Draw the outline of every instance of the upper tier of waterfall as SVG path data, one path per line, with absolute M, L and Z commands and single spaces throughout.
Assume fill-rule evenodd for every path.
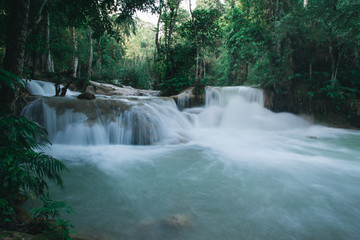
M 38 80 L 30 80 L 32 81 L 26 80 L 25 79 L 27 88 L 30 93 L 31 94 L 35 96 L 55 96 L 55 84 L 50 82 L 46 82 Z M 78 92 L 74 92 L 68 89 L 66 95 L 67 96 L 74 96 L 79 94 Z M 62 85 L 59 86 L 63 87 Z
M 263 91 L 260 89 L 244 86 L 233 86 L 229 87 L 206 87 L 205 92 L 205 106 L 219 105 L 223 107 L 228 106 L 229 101 L 235 98 L 241 98 L 250 103 L 256 103 L 263 107 L 264 105 L 264 100 Z
M 34 80 L 27 84 L 32 94 L 37 94 L 42 96 L 25 107 L 22 114 L 30 119 L 37 121 L 47 129 L 50 139 L 53 143 L 85 145 L 130 144 L 140 145 L 159 144 L 171 144 L 189 141 L 197 130 L 206 128 L 235 129 L 243 131 L 264 130 L 270 131 L 291 129 L 301 127 L 305 127 L 309 125 L 304 119 L 289 113 L 273 113 L 264 107 L 263 90 L 249 87 L 206 87 L 206 101 L 204 107 L 190 110 L 179 111 L 173 99 L 157 97 L 135 97 L 103 96 L 99 95 L 95 100 L 81 100 L 71 96 L 75 92 L 71 92 L 70 97 L 46 97 L 53 95 L 54 84 Z

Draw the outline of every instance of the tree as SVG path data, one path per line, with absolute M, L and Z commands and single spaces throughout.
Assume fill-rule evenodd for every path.
M 77 50 L 73 50 L 73 64 L 61 59 L 62 63 L 58 68 L 55 64 L 60 60 L 54 59 L 57 55 L 54 52 L 60 52 L 53 43 L 56 37 L 65 38 L 60 34 L 60 27 L 63 33 L 70 29 L 74 30 L 73 33 L 82 28 L 91 28 L 91 39 L 98 39 L 106 33 L 118 40 L 123 40 L 123 35 L 119 34 L 119 30 L 124 31 L 125 35 L 134 23 L 133 16 L 137 10 L 143 11 L 148 10 L 155 12 L 154 0 L 124 0 L 120 1 L 106 0 L 102 1 L 92 0 L 81 0 L 77 1 L 65 0 L 61 1 L 57 0 L 16 0 L 9 4 L 1 4 L 0 7 L 5 14 L 1 14 L 1 18 L 9 25 L 1 25 L 3 33 L 5 28 L 8 29 L 5 60 L 4 58 L 4 68 L 20 76 L 22 74 L 25 56 L 25 46 L 27 46 L 26 51 L 26 66 L 30 68 L 32 75 L 55 71 L 59 74 L 70 69 L 75 70 L 79 70 L 74 67 L 77 59 Z M 89 69 L 90 51 L 88 51 L 87 65 L 85 69 Z M 74 46 L 80 41 L 75 37 L 72 45 Z M 9 96 L 10 101 L 16 97 Z M 74 71 L 75 77 L 79 75 Z M 82 71 L 86 73 L 92 71 Z
M 198 4 L 195 10 L 193 12 L 190 0 L 189 2 L 189 6 L 191 18 L 189 22 L 185 26 L 185 31 L 188 35 L 188 39 L 193 39 L 193 43 L 196 47 L 196 51 L 195 82 L 196 89 L 202 85 L 200 81 L 201 77 L 205 77 L 206 75 L 205 48 L 213 46 L 217 39 L 221 37 L 221 32 L 219 24 L 219 20 L 222 14 L 221 10 L 221 5 L 217 0 L 212 4 L 208 3 L 208 5 L 204 4 Z
M 155 44 L 156 46 L 155 61 L 159 78 L 159 82 L 157 84 L 172 78 L 174 73 L 173 68 L 174 68 L 172 50 L 174 33 L 176 30 L 176 26 L 178 22 L 179 14 L 181 11 L 180 6 L 181 0 L 169 0 L 164 2 L 160 1 L 159 10 L 159 16 L 156 31 Z M 162 30 L 163 34 L 162 45 L 159 39 L 160 23 L 163 23 Z
M 3 65 L 4 69 L 17 75 L 21 77 L 24 62 L 25 46 L 27 34 L 28 16 L 29 16 L 30 0 L 14 0 L 11 4 L 7 30 L 8 30 L 6 44 L 6 52 Z
M 3 64 L 3 66 L 6 71 L 14 73 L 16 75 L 21 76 L 24 63 L 24 59 L 26 38 L 28 21 L 28 16 L 30 4 L 30 0 L 13 0 L 10 6 L 10 11 L 8 21 L 7 31 L 6 46 L 6 52 Z M 4 102 L 8 104 L 10 112 L 16 112 L 17 110 L 15 103 L 18 98 L 17 91 L 12 91 L 2 80 L 0 83 L 2 89 L 5 90 L 1 96 L 1 102 Z

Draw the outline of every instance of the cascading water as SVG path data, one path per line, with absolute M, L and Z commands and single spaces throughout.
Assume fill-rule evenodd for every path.
M 310 124 L 300 117 L 287 113 L 274 113 L 264 108 L 262 90 L 244 87 L 206 88 L 206 106 L 179 112 L 172 100 L 159 98 L 99 98 L 90 101 L 67 98 L 41 98 L 31 104 L 24 110 L 24 114 L 40 122 L 48 129 L 54 145 L 45 152 L 65 162 L 70 170 L 64 174 L 65 192 L 52 187 L 52 197 L 57 200 L 67 200 L 78 213 L 68 217 L 76 227 L 78 237 L 89 239 L 190 239 L 194 240 L 283 239 L 357 239 L 360 234 L 360 191 L 358 187 L 360 180 L 360 135 L 358 131 L 329 128 Z M 155 144 L 145 146 L 123 145 L 123 144 Z
M 180 93 L 177 98 L 177 105 L 180 110 L 182 110 L 186 108 L 189 108 L 191 104 L 191 100 L 193 95 L 193 87 L 191 87 Z
M 27 88 L 30 93 L 31 94 L 37 96 L 55 96 L 55 84 L 53 83 L 36 80 L 30 80 L 32 81 L 26 80 L 25 79 Z M 67 90 L 67 96 L 73 96 L 79 94 L 70 90 Z M 63 87 L 62 85 L 59 86 Z
M 23 111 L 23 115 L 42 124 L 47 130 L 49 134 L 49 139 L 54 143 L 64 144 L 87 145 L 126 144 L 146 145 L 158 143 L 165 140 L 170 141 L 183 141 L 184 135 L 181 134 L 183 128 L 189 127 L 186 119 L 177 111 L 175 103 L 171 99 L 134 98 L 130 99 L 102 98 L 98 98 L 92 101 L 85 100 L 81 100 L 74 98 L 60 98 L 39 98 L 27 106 Z
M 237 87 L 206 87 L 206 95 L 205 93 L 206 99 L 206 103 L 205 101 L 206 106 L 219 105 L 223 107 L 227 105 L 229 101 L 234 99 L 235 98 L 241 98 L 248 102 L 252 103 L 256 103 L 263 107 L 264 106 L 264 102 L 263 91 L 260 89 L 249 87 L 243 86 Z
M 224 87 L 222 88 L 206 87 L 206 107 L 199 115 L 199 127 L 203 126 L 213 128 L 225 128 L 240 129 L 243 131 L 262 131 L 267 130 L 269 131 L 289 129 L 296 129 L 296 128 L 309 126 L 309 123 L 303 119 L 292 114 L 286 113 L 278 113 L 276 114 L 264 108 L 264 102 L 263 91 L 259 89 L 248 87 Z

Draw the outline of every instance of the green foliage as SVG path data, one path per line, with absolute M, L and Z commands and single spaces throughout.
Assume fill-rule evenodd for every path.
M 9 88 L 13 91 L 15 91 L 15 88 L 16 86 L 25 87 L 25 84 L 23 80 L 21 79 L 16 75 L 12 73 L 2 69 L 0 69 L 0 91 L 4 91 L 3 86 L 7 86 Z
M 49 3 L 50 12 L 63 16 L 65 27 L 74 27 L 78 28 L 83 26 L 85 24 L 89 25 L 94 31 L 94 38 L 98 38 L 107 33 L 114 36 L 118 33 L 115 29 L 114 25 L 125 22 L 130 23 L 129 20 L 135 13 L 138 10 L 144 11 L 149 10 L 155 11 L 153 0 L 124 0 L 120 1 L 106 0 L 101 1 L 91 0 L 80 0 L 76 1 L 68 0 L 54 0 Z
M 223 67 L 222 74 L 218 81 L 219 84 L 231 85 L 236 84 L 260 84 L 262 87 L 272 89 L 275 93 L 297 95 L 296 90 L 299 85 L 307 87 L 302 94 L 310 99 L 329 99 L 336 105 L 345 104 L 350 100 L 358 98 L 360 86 L 359 77 L 360 66 L 359 59 L 360 50 L 359 39 L 360 5 L 352 1 L 332 1 L 320 0 L 310 1 L 305 9 L 301 1 L 295 1 L 291 0 L 279 1 L 270 4 L 266 1 L 240 1 L 235 4 L 229 3 L 225 13 L 223 25 L 225 30 L 226 52 L 221 55 L 220 61 Z
M 360 93 L 359 90 L 353 88 L 345 87 L 340 84 L 339 80 L 335 79 L 332 79 L 332 80 L 324 82 L 324 87 L 320 88 L 319 92 L 321 93 L 325 93 L 330 99 L 336 102 L 345 101 L 343 100 L 350 99 L 356 99 L 357 95 Z
M 324 82 L 325 86 L 321 88 L 320 89 L 320 93 L 324 93 L 333 100 L 344 100 L 345 98 L 344 94 L 342 87 L 337 79 L 332 79 L 332 80 Z
M 193 79 L 181 78 L 172 78 L 160 84 L 159 85 L 161 91 L 161 95 L 164 96 L 168 96 L 175 95 L 179 93 L 183 90 L 193 85 Z
M 135 88 L 144 89 L 150 89 L 152 86 L 152 78 L 150 75 L 150 70 L 151 66 L 149 66 L 150 63 L 143 61 L 134 62 L 130 61 L 126 61 L 118 64 L 111 69 L 102 67 L 100 75 L 97 75 L 92 78 L 100 82 L 104 82 L 113 84 L 115 82 L 117 83 L 114 85 L 124 85 L 131 86 Z
M 314 92 L 310 91 L 308 91 L 307 93 L 307 97 L 308 96 L 310 100 L 314 97 Z
M 46 155 L 42 152 L 38 152 L 39 148 L 47 143 L 46 132 L 40 125 L 35 122 L 30 121 L 22 117 L 14 116 L 2 116 L 0 119 L 0 141 L 2 144 L 0 147 L 0 199 L 4 200 L 8 203 L 8 207 L 13 207 L 19 194 L 25 195 L 31 197 L 43 194 L 48 188 L 47 180 L 54 181 L 58 186 L 62 186 L 62 182 L 60 174 L 65 168 L 64 164 L 50 156 Z
M 6 114 L 5 112 L 1 112 L 0 119 L 0 221 L 0 227 L 7 227 L 16 228 L 17 222 L 14 209 L 20 198 L 26 198 L 35 197 L 44 194 L 48 189 L 47 180 L 55 182 L 58 186 L 63 187 L 62 179 L 60 175 L 62 171 L 66 169 L 65 165 L 58 160 L 41 152 L 41 149 L 49 144 L 46 130 L 37 123 L 20 116 Z M 60 218 L 60 212 L 64 211 L 69 213 L 73 211 L 65 202 L 57 202 L 50 200 L 48 194 L 41 198 L 44 204 L 43 208 L 35 210 L 35 216 L 47 221 L 49 216 L 53 218 L 57 217 L 59 219 L 56 223 L 54 230 L 59 239 L 70 239 L 69 234 L 70 223 Z M 13 74 L 3 70 L 0 70 L 0 82 L 2 87 L 7 86 L 15 95 L 18 90 L 15 86 L 17 85 L 24 86 L 25 84 L 20 78 Z
M 32 210 L 32 213 L 35 219 L 39 221 L 54 237 L 54 239 L 65 240 L 71 239 L 70 236 L 70 230 L 74 228 L 74 226 L 68 220 L 64 220 L 61 216 L 65 214 L 71 214 L 75 212 L 72 207 L 67 204 L 69 203 L 62 201 L 54 201 L 50 199 L 49 194 L 47 194 L 39 198 L 42 202 L 42 206 L 38 208 Z
M 58 186 L 62 186 L 62 182 L 60 174 L 65 168 L 64 164 L 57 160 L 39 151 L 40 147 L 44 147 L 48 143 L 46 130 L 37 123 L 26 119 L 26 118 L 13 115 L 7 115 L 2 113 L 0 117 L 0 191 L 1 213 L 0 224 L 2 225 L 10 219 L 14 220 L 14 213 L 13 209 L 16 201 L 20 194 L 30 197 L 40 195 L 49 188 L 46 180 L 54 181 Z M 24 82 L 15 75 L 2 70 L 0 80 L 2 85 L 10 87 L 10 91 L 16 91 L 15 84 L 24 85 Z
M 221 12 L 217 9 L 211 8 L 207 9 L 203 8 L 204 9 L 195 9 L 193 12 L 194 20 L 192 21 L 190 20 L 184 23 L 182 27 L 183 35 L 190 40 L 194 41 L 194 45 L 196 38 L 202 46 L 210 46 L 214 44 L 218 38 L 220 38 L 222 33 L 220 28 L 219 21 L 221 16 Z
M 152 85 L 151 77 L 149 73 L 149 68 L 150 68 L 147 62 L 145 61 L 139 61 L 138 63 L 131 65 L 125 65 L 122 70 L 124 70 L 117 77 L 120 79 L 123 84 L 132 86 L 133 87 L 141 89 L 149 89 L 153 86 Z
M 32 210 L 33 216 L 38 220 L 44 223 L 45 224 L 50 220 L 54 220 L 60 217 L 64 213 L 69 214 L 74 213 L 74 212 L 73 208 L 63 201 L 57 201 L 51 200 L 48 193 L 43 196 L 39 198 L 42 202 L 42 206 L 38 208 Z
M 61 218 L 58 218 L 50 228 L 50 232 L 53 234 L 54 238 L 54 239 L 63 240 L 71 240 L 70 233 L 75 232 L 70 230 L 75 228 L 74 227 L 70 222 L 69 220 L 65 220 Z
M 0 198 L 0 225 L 5 223 L 10 223 L 14 221 L 15 210 L 14 209 L 6 199 L 2 198 Z

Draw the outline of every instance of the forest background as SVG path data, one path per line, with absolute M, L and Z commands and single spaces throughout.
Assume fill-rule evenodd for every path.
M 75 2 L 68 0 L 18 0 L 8 1 L 2 0 L 0 4 L 0 62 L 4 69 L 28 79 L 44 79 L 65 83 L 75 81 L 79 89 L 85 90 L 88 80 L 131 86 L 136 88 L 159 89 L 164 96 L 174 95 L 188 87 L 195 86 L 196 93 L 201 93 L 204 85 L 220 86 L 249 85 L 258 86 L 266 90 L 267 102 L 268 107 L 275 111 L 314 114 L 318 116 L 334 112 L 341 113 L 352 122 L 358 122 L 360 74 L 359 54 L 360 44 L 360 3 L 355 0 L 228 0 L 224 1 L 214 0 L 162 0 L 158 1 L 152 0 L 80 0 Z M 136 18 L 136 13 L 141 11 L 156 14 L 157 21 L 151 24 Z M 11 51 L 24 44 L 24 52 L 17 56 Z M 12 29 L 25 29 L 21 36 L 17 36 Z M 18 13 L 24 12 L 20 15 L 12 14 L 15 8 Z

